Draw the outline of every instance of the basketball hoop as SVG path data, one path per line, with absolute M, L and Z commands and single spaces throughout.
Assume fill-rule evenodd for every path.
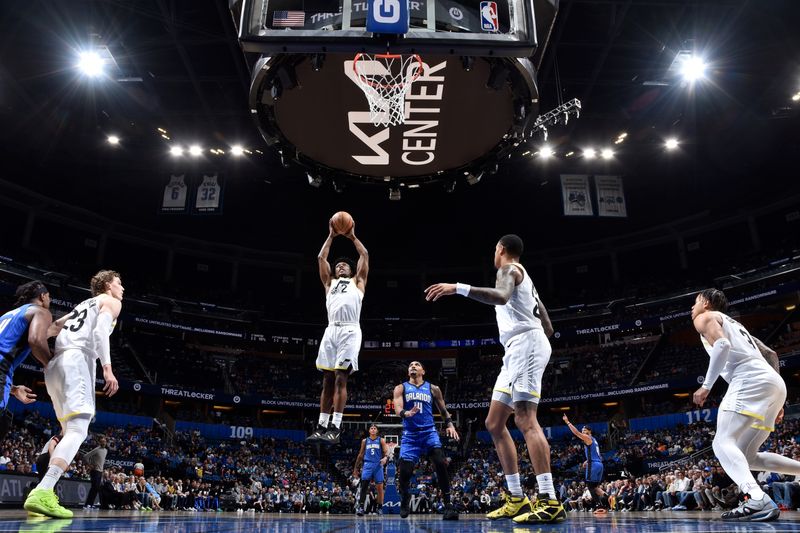
M 395 54 L 375 54 L 357 53 L 354 59 L 353 67 L 357 82 L 367 98 L 370 106 L 370 118 L 376 126 L 382 126 L 402 124 L 405 120 L 404 107 L 405 96 L 412 84 L 423 74 L 424 66 L 422 59 L 418 54 L 405 55 Z
M 391 459 L 395 458 L 394 457 L 395 447 L 396 449 L 397 443 L 395 442 L 387 442 L 387 446 L 389 451 L 388 456 Z

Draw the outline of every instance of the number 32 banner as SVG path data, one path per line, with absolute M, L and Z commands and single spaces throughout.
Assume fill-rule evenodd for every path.
M 195 213 L 204 214 L 222 214 L 222 183 L 216 173 L 210 175 L 203 175 L 202 180 L 198 186 L 196 192 L 194 206 Z

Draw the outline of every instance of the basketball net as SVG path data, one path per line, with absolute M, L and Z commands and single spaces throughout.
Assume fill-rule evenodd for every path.
M 370 118 L 375 126 L 384 126 L 402 124 L 405 120 L 404 106 L 405 96 L 412 84 L 423 74 L 424 66 L 421 57 L 417 54 L 406 55 L 392 54 L 377 54 L 357 53 L 354 59 L 353 66 L 358 86 L 362 89 L 370 105 Z
M 393 442 L 387 442 L 388 452 L 388 456 L 390 459 L 394 458 L 394 454 L 397 443 Z

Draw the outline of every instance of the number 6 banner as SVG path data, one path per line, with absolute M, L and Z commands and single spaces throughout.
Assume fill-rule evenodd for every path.
M 185 213 L 187 209 L 187 186 L 184 179 L 184 175 L 171 175 L 170 179 L 164 189 L 162 204 L 160 211 L 162 213 Z
M 204 214 L 222 214 L 222 186 L 216 173 L 212 175 L 204 175 L 201 183 L 198 185 L 195 197 L 195 213 Z

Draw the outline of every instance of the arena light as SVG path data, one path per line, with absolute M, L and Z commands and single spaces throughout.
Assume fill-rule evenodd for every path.
M 566 157 L 570 157 L 574 155 L 574 151 L 570 151 L 565 154 Z
M 541 158 L 547 159 L 553 156 L 554 152 L 550 146 L 544 145 L 540 150 L 539 154 Z
M 198 145 L 191 145 L 189 148 L 189 154 L 195 157 L 201 156 L 202 152 L 202 148 Z
M 231 155 L 238 157 L 243 155 L 244 153 L 244 148 L 240 145 L 235 145 L 231 147 L 231 152 L 230 150 Z
M 86 76 L 94 78 L 101 76 L 104 72 L 104 61 L 97 52 L 93 51 L 83 52 L 79 54 L 79 60 L 77 66 Z
M 614 153 L 610 148 L 606 148 L 601 151 L 601 157 L 605 160 L 609 160 L 613 157 Z
M 692 83 L 705 77 L 705 73 L 707 65 L 703 59 L 697 56 L 690 56 L 684 60 L 681 66 L 681 73 L 685 81 Z
M 679 141 L 675 138 L 668 138 L 665 142 L 665 148 L 670 151 L 673 150 L 677 149 L 679 145 Z
M 109 135 L 107 138 L 107 142 L 111 145 L 118 145 L 120 141 L 119 137 L 115 135 Z
M 583 150 L 583 157 L 587 159 L 594 159 L 597 155 L 596 151 L 592 148 L 588 148 Z
M 690 395 L 690 393 L 674 393 L 673 396 L 675 397 L 682 398 L 689 397 Z
M 791 97 L 792 101 L 796 101 L 794 102 L 800 101 L 800 92 L 798 92 Z
M 170 147 L 170 154 L 173 156 L 178 157 L 183 155 L 183 148 L 180 146 L 177 145 Z

